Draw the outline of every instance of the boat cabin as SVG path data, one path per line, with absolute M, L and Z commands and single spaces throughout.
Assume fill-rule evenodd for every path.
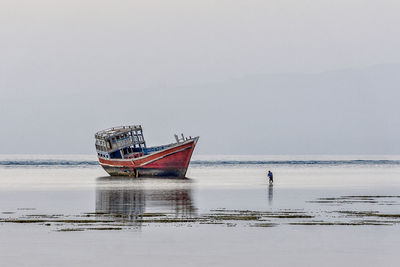
M 135 125 L 131 126 L 126 126 L 116 127 L 104 130 L 99 132 L 95 134 L 96 144 L 95 142 L 96 149 L 98 156 L 103 158 L 110 159 L 119 159 L 134 158 L 139 157 L 144 155 L 147 150 L 146 147 L 146 143 L 143 136 L 142 127 L 139 125 Z

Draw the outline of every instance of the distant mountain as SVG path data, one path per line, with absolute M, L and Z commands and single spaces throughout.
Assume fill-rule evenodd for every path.
M 185 125 L 192 132 L 201 134 L 204 145 L 199 146 L 205 153 L 259 153 L 264 154 L 289 153 L 400 153 L 400 106 L 398 102 L 400 98 L 400 65 L 380 65 L 362 69 L 351 69 L 312 74 L 288 74 L 260 75 L 200 86 L 162 90 L 157 93 L 160 97 L 151 102 L 156 106 L 162 107 L 165 120 L 176 128 Z M 153 91 L 147 91 L 141 96 L 145 99 L 152 99 Z M 149 121 L 157 119 L 155 115 Z
M 400 153 L 400 104 L 400 63 L 391 65 L 378 65 L 360 69 L 350 69 L 311 74 L 301 74 L 297 73 L 256 75 L 215 83 L 176 88 L 172 86 L 163 88 L 122 90 L 116 88 L 102 89 L 90 88 L 80 93 L 65 90 L 61 93 L 48 94 L 32 93 L 13 97 L 9 96 L 0 100 L 2 114 L 0 116 L 4 130 L 0 132 L 0 138 L 7 141 L 2 148 L 3 153 L 90 153 L 93 149 L 93 134 L 96 130 L 110 126 L 131 123 L 143 123 L 145 136 L 150 143 L 173 142 L 173 134 L 181 131 L 189 135 L 201 135 L 197 153 L 218 154 L 308 154 L 312 153 L 327 154 L 383 154 Z

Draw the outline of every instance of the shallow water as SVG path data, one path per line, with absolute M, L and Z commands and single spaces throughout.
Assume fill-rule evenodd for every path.
M 5 265 L 69 265 L 74 264 L 100 266 L 120 264 L 133 260 L 146 266 L 165 265 L 212 265 L 241 266 L 245 264 L 267 262 L 275 266 L 343 265 L 396 266 L 396 245 L 400 240 L 400 156 L 318 156 L 196 156 L 187 174 L 188 179 L 135 179 L 123 177 L 111 178 L 99 167 L 92 156 L 53 156 L 17 155 L 12 156 L 0 156 L 0 255 Z M 266 178 L 266 169 L 274 171 L 274 185 L 268 185 Z

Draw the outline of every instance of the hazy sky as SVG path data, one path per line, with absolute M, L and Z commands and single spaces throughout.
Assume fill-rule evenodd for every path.
M 146 138 L 149 144 L 173 141 L 173 133 L 182 131 L 189 135 L 201 135 L 198 152 L 207 154 L 238 153 L 242 154 L 377 153 L 400 153 L 400 132 L 398 99 L 400 68 L 400 1 L 353 0 L 341 1 L 272 1 L 236 0 L 200 1 L 106 1 L 98 0 L 22 1 L 1 0 L 0 5 L 0 114 L 2 148 L 0 153 L 93 153 L 93 135 L 96 130 L 116 125 L 140 123 L 144 126 Z

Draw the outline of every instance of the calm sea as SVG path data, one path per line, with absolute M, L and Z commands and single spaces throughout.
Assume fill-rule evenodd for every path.
M 187 179 L 139 179 L 123 177 L 109 177 L 98 164 L 95 157 L 87 155 L 0 155 L 0 255 L 3 266 L 69 266 L 73 265 L 104 266 L 133 263 L 148 266 L 242 266 L 246 264 L 280 266 L 397 266 L 397 245 L 400 241 L 400 156 L 377 155 L 373 156 L 242 156 L 224 155 L 194 156 L 187 174 Z M 268 183 L 266 173 L 270 169 L 274 174 L 274 185 Z

